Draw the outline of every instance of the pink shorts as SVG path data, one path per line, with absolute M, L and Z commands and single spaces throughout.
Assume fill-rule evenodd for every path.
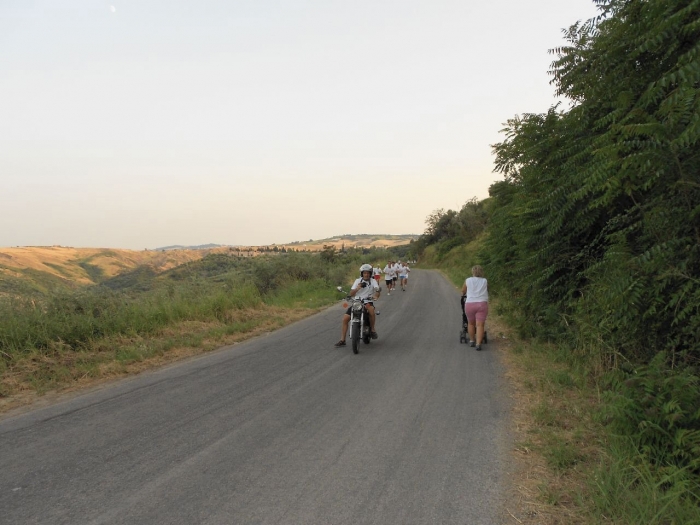
M 465 303 L 465 313 L 469 322 L 469 323 L 480 322 L 485 322 L 488 314 L 488 302 L 484 301 L 485 302 L 469 302 Z

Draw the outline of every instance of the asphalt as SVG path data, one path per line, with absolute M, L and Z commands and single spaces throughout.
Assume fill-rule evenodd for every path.
M 336 349 L 343 309 L 340 304 L 276 332 L 43 408 L 0 421 L 0 524 L 402 524 L 500 524 L 508 472 L 508 398 L 494 335 L 481 353 L 459 343 L 460 317 L 458 291 L 437 272 L 412 270 L 408 290 L 385 295 L 377 302 L 379 338 L 353 355 L 350 346 Z

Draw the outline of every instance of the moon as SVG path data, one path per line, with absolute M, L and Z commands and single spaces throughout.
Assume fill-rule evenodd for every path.
M 116 7 L 113 5 L 111 5 L 110 8 L 111 12 L 114 13 L 116 12 Z

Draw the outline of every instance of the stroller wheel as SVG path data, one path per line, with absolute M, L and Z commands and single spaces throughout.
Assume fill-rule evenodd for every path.
M 482 343 L 483 342 L 484 344 L 488 343 L 487 332 L 485 330 L 484 334 Z

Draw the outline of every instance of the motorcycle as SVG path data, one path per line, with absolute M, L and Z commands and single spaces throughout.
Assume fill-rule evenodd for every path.
M 347 295 L 345 300 L 349 301 L 351 319 L 349 323 L 350 327 L 349 332 L 349 336 L 351 340 L 353 353 L 358 355 L 360 341 L 368 345 L 372 341 L 369 313 L 366 307 L 365 303 L 375 301 L 371 299 L 359 299 L 351 296 L 338 285 L 337 290 Z M 379 312 L 375 310 L 375 315 L 379 315 Z M 344 303 L 346 309 L 349 303 Z

